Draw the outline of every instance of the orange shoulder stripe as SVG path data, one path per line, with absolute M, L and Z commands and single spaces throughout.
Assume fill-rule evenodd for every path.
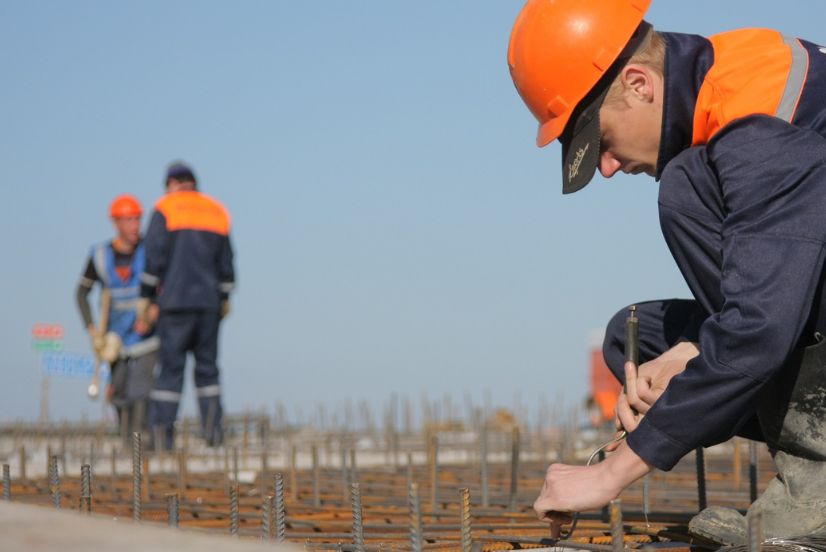
M 216 200 L 206 195 L 196 191 L 182 191 L 165 195 L 156 204 L 155 208 L 165 216 L 168 231 L 185 230 L 198 230 L 211 232 L 222 235 L 228 235 L 230 228 L 230 216 L 224 207 Z
M 755 114 L 776 115 L 783 98 L 792 65 L 792 50 L 779 32 L 766 29 L 745 29 L 720 34 L 710 38 L 714 51 L 714 61 L 699 91 L 695 110 L 692 145 L 705 144 L 721 129 L 733 120 Z

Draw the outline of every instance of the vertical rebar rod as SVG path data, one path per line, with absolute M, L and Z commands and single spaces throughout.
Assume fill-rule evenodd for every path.
M 624 548 L 624 532 L 621 505 L 620 499 L 615 499 L 610 502 L 610 524 L 612 547 L 613 552 L 622 552 Z
M 602 523 L 610 523 L 610 509 L 609 505 L 604 505 L 601 510 L 601 519 Z M 606 459 L 606 454 L 604 449 L 599 449 L 597 459 L 598 457 L 598 462 L 602 462 Z
M 732 468 L 733 476 L 733 486 L 735 491 L 740 491 L 742 483 L 741 439 L 735 436 L 733 446 Z
M 318 446 L 313 445 L 311 450 L 312 462 L 312 493 L 313 491 L 312 501 L 313 507 L 317 508 L 320 507 L 320 488 L 319 473 L 318 450 Z
M 480 442 L 480 468 L 481 490 L 481 499 L 483 508 L 488 508 L 490 504 L 489 501 L 488 448 L 489 444 L 488 437 L 488 425 L 486 420 L 483 420 L 481 429 Z
M 432 435 L 430 442 L 430 456 L 429 460 L 431 493 L 430 507 L 432 512 L 436 510 L 438 487 L 438 449 L 439 447 L 438 436 Z
M 19 462 L 20 480 L 25 482 L 27 478 L 26 473 L 26 450 L 25 445 L 21 445 L 19 452 Z
M 80 511 L 89 514 L 91 513 L 91 467 L 88 463 L 81 466 L 81 484 Z
M 179 495 L 176 493 L 170 493 L 166 495 L 168 522 L 169 527 L 177 528 L 179 524 Z
M 264 496 L 266 492 L 267 484 L 268 460 L 268 451 L 265 444 L 262 450 L 261 455 L 261 472 L 260 487 L 261 495 Z
M 642 494 L 643 494 L 642 501 L 643 514 L 646 525 L 646 529 L 650 527 L 648 516 L 650 512 L 650 473 L 648 473 L 643 477 Z
M 150 458 L 148 454 L 144 454 L 142 460 L 142 473 L 141 471 L 142 479 L 142 499 L 149 503 L 150 500 L 151 479 L 150 464 Z
M 414 483 L 413 458 L 412 452 L 408 452 L 407 455 L 406 481 L 408 490 L 410 487 L 410 485 Z
M 132 464 L 133 486 L 132 500 L 133 512 L 133 520 L 137 522 L 141 521 L 141 492 L 142 480 L 141 475 L 142 459 L 141 432 L 134 432 L 132 440 Z
M 275 522 L 276 542 L 284 542 L 286 537 L 285 495 L 284 489 L 283 476 L 280 472 L 275 475 L 274 487 L 275 495 Z
M 750 513 L 747 517 L 748 525 L 748 552 L 761 552 L 763 543 L 763 528 L 762 513 L 758 510 Z
M 115 445 L 113 443 L 111 450 L 111 456 L 110 460 L 111 464 L 111 491 L 113 498 L 114 496 L 117 480 L 117 450 Z
M 268 495 L 264 497 L 262 508 L 262 525 L 261 540 L 266 541 L 272 541 L 274 534 L 274 525 L 273 521 L 275 505 L 274 507 L 275 497 L 272 495 Z
M 61 501 L 60 480 L 58 466 L 58 457 L 55 455 L 49 455 L 49 469 L 50 491 L 53 501 L 54 508 L 61 509 Z
M 239 522 L 239 513 L 238 494 L 239 490 L 237 482 L 234 482 L 230 489 L 230 534 L 234 536 L 238 536 Z
M 697 478 L 698 500 L 699 511 L 704 510 L 707 506 L 706 480 L 704 451 L 702 447 L 697 447 L 695 450 L 696 472 Z
M 293 500 L 298 500 L 299 494 L 297 474 L 297 447 L 294 445 L 290 445 L 290 489 Z
M 239 478 L 239 452 L 237 447 L 232 447 L 232 463 L 233 479 L 233 483 L 237 483 Z
M 351 491 L 352 520 L 353 532 L 353 539 L 355 548 L 355 552 L 365 552 L 364 537 L 364 532 L 362 512 L 362 503 L 360 490 L 360 486 L 358 482 L 353 482 L 350 487 Z
M 752 441 L 749 441 L 749 474 L 750 496 L 750 502 L 753 503 L 757 498 L 758 473 L 757 458 L 757 449 L 756 442 Z
M 472 548 L 471 512 L 470 511 L 470 492 L 468 488 L 459 488 L 460 500 L 460 507 L 461 517 L 460 521 L 461 533 L 461 548 L 462 552 L 471 552 Z
M 418 486 L 416 483 L 412 483 L 409 488 L 409 505 L 410 527 L 410 536 L 412 552 L 422 552 L 423 541 L 421 517 L 420 504 Z
M 350 474 L 348 470 L 347 463 L 347 453 L 346 449 L 342 446 L 340 452 L 342 487 L 343 495 L 347 501 L 349 498 L 350 491 L 349 487 L 351 482 L 350 479 Z
M 11 501 L 11 487 L 10 464 L 3 464 L 3 499 L 7 501 Z
M 514 425 L 512 429 L 511 456 L 511 473 L 509 506 L 512 511 L 516 509 L 517 504 L 518 482 L 518 476 L 520 456 L 520 433 L 518 425 Z

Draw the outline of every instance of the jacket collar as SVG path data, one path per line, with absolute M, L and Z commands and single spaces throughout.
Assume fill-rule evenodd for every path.
M 656 179 L 659 180 L 666 165 L 678 154 L 691 146 L 692 142 L 694 113 L 699 91 L 706 75 L 714 61 L 714 52 L 710 41 L 702 36 L 663 32 L 662 35 L 666 42 L 663 109 L 661 141 L 657 164 Z

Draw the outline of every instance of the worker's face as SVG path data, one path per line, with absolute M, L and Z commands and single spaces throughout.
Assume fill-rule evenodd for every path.
M 132 217 L 123 217 L 112 219 L 119 239 L 129 245 L 134 246 L 139 242 L 140 236 L 140 216 L 134 216 Z
M 611 101 L 606 101 L 600 109 L 601 147 L 599 170 L 604 177 L 609 178 L 620 171 L 630 174 L 644 173 L 651 176 L 655 176 L 660 145 L 662 118 L 662 79 L 648 67 L 637 65 L 628 65 L 620 75 L 623 85 L 621 95 Z

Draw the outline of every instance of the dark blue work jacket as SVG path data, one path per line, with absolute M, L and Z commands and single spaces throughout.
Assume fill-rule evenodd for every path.
M 812 43 L 794 40 L 799 90 L 785 93 L 786 118 L 760 112 L 738 112 L 725 105 L 726 98 L 710 100 L 702 96 L 711 88 L 724 96 L 729 73 L 742 59 L 752 83 L 761 83 L 759 48 L 749 47 L 735 54 L 719 52 L 713 37 L 665 33 L 666 52 L 663 134 L 658 164 L 660 221 L 664 237 L 695 298 L 709 314 L 699 332 L 700 355 L 688 363 L 686 371 L 676 377 L 628 439 L 629 446 L 647 462 L 661 469 L 669 469 L 690 450 L 724 441 L 753 416 L 762 394 L 771 392 L 771 384 L 795 348 L 810 344 L 815 331 L 826 334 L 826 303 L 824 299 L 824 262 L 826 247 L 826 50 Z M 707 141 L 697 140 L 698 129 L 712 119 L 717 125 Z M 737 92 L 737 86 L 729 86 L 729 95 Z M 715 65 L 728 64 L 724 71 Z

